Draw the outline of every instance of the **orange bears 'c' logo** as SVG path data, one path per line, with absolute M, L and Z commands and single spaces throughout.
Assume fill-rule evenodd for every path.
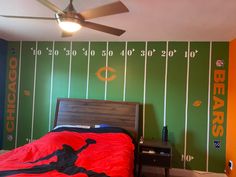
M 116 77 L 116 75 L 114 74 L 109 77 L 105 78 L 107 77 L 102 76 L 102 73 L 107 71 L 108 73 L 108 71 L 113 73 L 116 72 L 115 69 L 114 69 L 110 67 L 102 67 L 101 69 L 100 67 L 96 73 L 97 76 L 99 80 L 104 81 L 111 81 L 115 79 Z
M 197 100 L 193 102 L 193 106 L 196 107 L 200 107 L 202 103 L 202 101 L 198 100 Z

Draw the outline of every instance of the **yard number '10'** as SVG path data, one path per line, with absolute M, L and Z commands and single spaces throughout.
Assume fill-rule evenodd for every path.
M 42 53 L 42 51 L 41 50 L 37 50 L 33 48 L 30 48 L 30 50 L 31 50 L 33 55 L 36 56 L 34 55 L 39 55 L 39 57 Z
M 198 53 L 198 50 L 193 50 L 195 51 L 190 51 L 189 54 L 190 59 L 191 58 L 195 58 L 197 53 Z M 185 51 L 185 58 L 188 58 L 188 51 Z

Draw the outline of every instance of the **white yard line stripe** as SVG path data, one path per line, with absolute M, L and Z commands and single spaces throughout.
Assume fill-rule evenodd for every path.
M 32 141 L 33 137 L 34 129 L 34 125 L 35 109 L 35 93 L 36 87 L 37 71 L 37 65 L 38 49 L 38 41 L 36 41 L 35 52 L 36 50 L 35 55 L 35 60 L 34 75 L 34 80 L 33 85 L 34 83 L 33 88 L 33 94 L 32 109 L 32 117 L 31 132 L 31 137 L 30 141 Z
M 87 80 L 86 93 L 86 99 L 88 99 L 89 87 L 89 76 L 90 72 L 89 74 L 90 70 L 89 71 L 90 67 L 90 48 L 91 42 L 89 42 L 88 49 L 88 57 L 87 70 Z
M 70 54 L 69 67 L 69 72 L 68 85 L 68 98 L 70 98 L 71 84 L 71 72 L 72 58 L 72 40 L 70 43 Z
M 186 99 L 185 104 L 186 102 L 185 109 L 185 129 L 184 144 L 184 159 L 186 158 L 187 148 L 187 134 L 188 118 L 188 102 L 189 98 L 188 100 L 189 92 L 189 65 L 190 59 L 189 55 L 190 51 L 190 42 L 188 42 L 188 51 L 187 55 L 188 53 L 187 60 L 187 68 L 186 83 Z M 184 160 L 184 170 L 186 167 L 186 160 Z
M 50 91 L 50 100 L 49 115 L 49 124 L 48 131 L 50 131 L 51 127 L 51 121 L 52 117 L 51 119 L 52 113 L 52 99 L 53 85 L 54 67 L 54 55 L 55 45 L 55 41 L 53 41 L 52 56 L 51 72 L 51 81 L 50 88 L 51 86 Z
M 208 75 L 209 73 L 208 84 L 208 107 L 207 122 L 207 145 L 206 160 L 206 170 L 208 173 L 209 167 L 209 133 L 210 135 L 209 131 L 210 132 L 209 128 L 210 124 L 210 105 L 211 89 L 211 69 L 212 53 L 212 42 L 210 42 L 210 46 L 209 59 L 209 71 Z
M 147 72 L 147 46 L 148 44 L 146 40 L 145 47 L 145 58 L 144 73 L 144 83 L 143 98 L 143 137 L 145 137 L 145 121 L 146 121 L 145 117 L 146 109 L 145 111 L 146 105 L 146 88 Z
M 106 69 L 105 76 L 106 80 L 105 81 L 105 87 L 104 100 L 108 99 L 107 98 L 107 85 L 108 81 L 107 83 L 108 72 L 107 67 L 108 69 L 108 45 L 109 45 L 107 41 L 106 46 Z
M 20 95 L 20 91 L 21 77 L 21 67 L 22 51 L 22 41 L 20 41 L 20 49 L 19 60 L 19 64 L 18 79 L 18 83 L 17 98 L 17 106 L 16 121 L 16 125 L 15 140 L 15 148 L 17 147 L 18 135 L 18 130 L 19 114 L 19 103 L 20 97 L 19 99 Z
M 126 80 L 127 76 L 126 78 L 127 70 L 127 40 L 125 43 L 125 52 L 124 53 L 125 61 L 124 76 L 124 80 L 123 95 L 123 101 L 127 100 L 126 99 Z
M 166 126 L 166 107 L 167 101 L 166 103 L 167 97 L 167 89 L 168 75 L 168 55 L 169 51 L 168 53 L 169 42 L 167 40 L 166 45 L 166 56 L 165 71 L 165 79 L 164 94 L 164 113 L 163 117 L 164 119 L 163 123 L 164 121 L 164 126 Z

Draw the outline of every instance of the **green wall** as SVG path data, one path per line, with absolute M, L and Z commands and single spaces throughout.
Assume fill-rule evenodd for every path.
M 228 42 L 177 42 L 153 41 L 151 42 L 9 42 L 8 53 L 8 74 L 12 69 L 18 74 L 15 80 L 7 78 L 7 95 L 11 94 L 15 96 L 15 100 L 6 100 L 6 104 L 11 104 L 6 109 L 4 135 L 4 148 L 9 149 L 20 146 L 40 137 L 52 128 L 55 111 L 57 97 L 65 97 L 127 101 L 136 101 L 143 105 L 143 116 L 142 135 L 146 138 L 161 139 L 161 132 L 163 125 L 167 125 L 169 132 L 169 140 L 173 147 L 173 167 L 206 171 L 223 172 L 225 160 L 226 115 L 228 55 Z M 9 112 L 12 113 L 9 119 Z M 14 54 L 10 51 L 14 49 Z

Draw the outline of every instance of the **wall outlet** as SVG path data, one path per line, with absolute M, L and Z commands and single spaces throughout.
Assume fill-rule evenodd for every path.
M 229 159 L 228 166 L 231 171 L 233 168 L 233 162 L 230 160 Z

